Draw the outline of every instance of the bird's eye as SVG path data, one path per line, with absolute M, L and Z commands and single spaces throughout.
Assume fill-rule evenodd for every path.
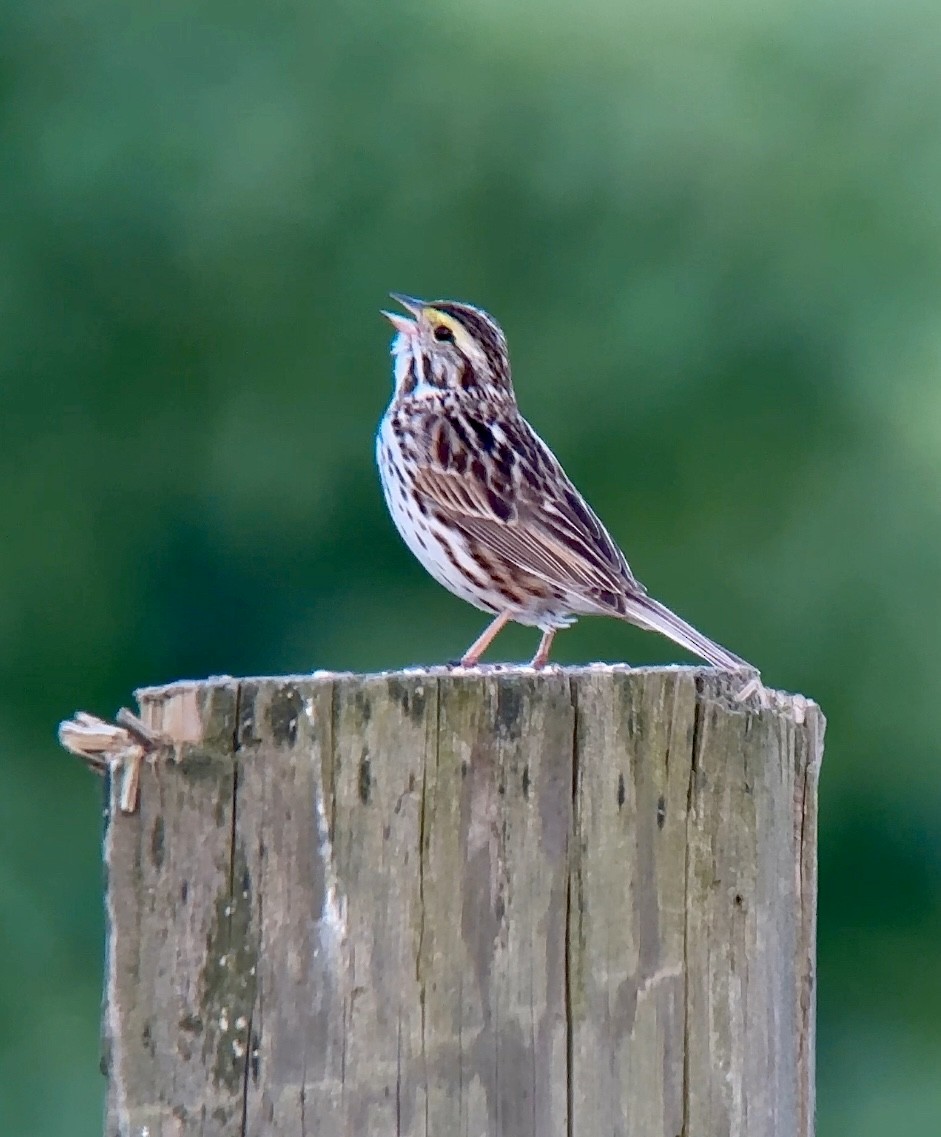
M 437 342 L 454 342 L 454 333 L 446 324 L 438 324 L 435 328 L 433 334 Z

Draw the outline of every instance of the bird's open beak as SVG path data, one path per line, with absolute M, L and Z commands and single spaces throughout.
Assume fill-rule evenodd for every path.
M 401 294 L 392 292 L 389 296 L 403 307 L 413 316 L 417 318 L 420 317 L 422 311 L 427 305 L 424 301 Z
M 417 328 L 416 322 L 402 315 L 381 309 L 383 315 L 390 321 L 397 332 L 406 335 L 413 335 Z M 390 293 L 391 297 L 417 319 L 425 306 L 423 301 L 400 294 Z
M 413 334 L 417 328 L 417 324 L 413 321 L 402 315 L 384 310 L 380 310 L 382 314 L 390 321 L 397 332 L 408 336 Z

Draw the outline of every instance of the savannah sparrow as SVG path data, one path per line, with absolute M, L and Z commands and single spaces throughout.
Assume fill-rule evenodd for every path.
M 454 594 L 496 617 L 463 656 L 462 666 L 474 666 L 503 627 L 511 621 L 541 629 L 543 635 L 531 666 L 545 666 L 555 632 L 587 614 L 614 616 L 662 634 L 717 667 L 752 670 L 746 662 L 715 643 L 650 596 L 633 575 L 622 552 L 564 472 L 554 455 L 520 414 L 512 385 L 506 338 L 495 320 L 477 307 L 446 300 L 426 302 L 393 293 L 393 297 L 413 318 L 385 312 L 397 332 L 393 341 L 394 392 L 377 434 L 377 460 L 387 506 L 405 543 L 430 574 Z

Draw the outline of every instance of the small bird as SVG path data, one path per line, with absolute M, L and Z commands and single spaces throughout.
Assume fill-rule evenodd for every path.
M 613 616 L 664 635 L 716 667 L 755 670 L 743 660 L 711 640 L 649 595 L 633 574 L 624 555 L 547 446 L 519 412 L 511 378 L 506 339 L 496 320 L 478 307 L 449 300 L 423 301 L 395 293 L 391 295 L 413 318 L 384 311 L 396 331 L 392 346 L 394 390 L 377 435 L 377 462 L 386 502 L 401 537 L 426 570 L 449 591 L 495 617 L 460 660 L 464 667 L 474 667 L 500 631 L 511 621 L 541 629 L 542 637 L 531 665 L 537 669 L 547 664 L 554 635 L 581 615 Z

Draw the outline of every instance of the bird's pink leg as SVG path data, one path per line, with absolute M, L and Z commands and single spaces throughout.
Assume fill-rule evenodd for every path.
M 511 619 L 510 612 L 502 612 L 490 623 L 484 631 L 465 653 L 460 661 L 462 667 L 471 667 L 476 666 L 481 657 L 499 633 Z
M 531 666 L 536 669 L 544 667 L 548 661 L 551 647 L 553 640 L 558 629 L 549 629 L 543 633 L 538 649 L 531 662 Z

